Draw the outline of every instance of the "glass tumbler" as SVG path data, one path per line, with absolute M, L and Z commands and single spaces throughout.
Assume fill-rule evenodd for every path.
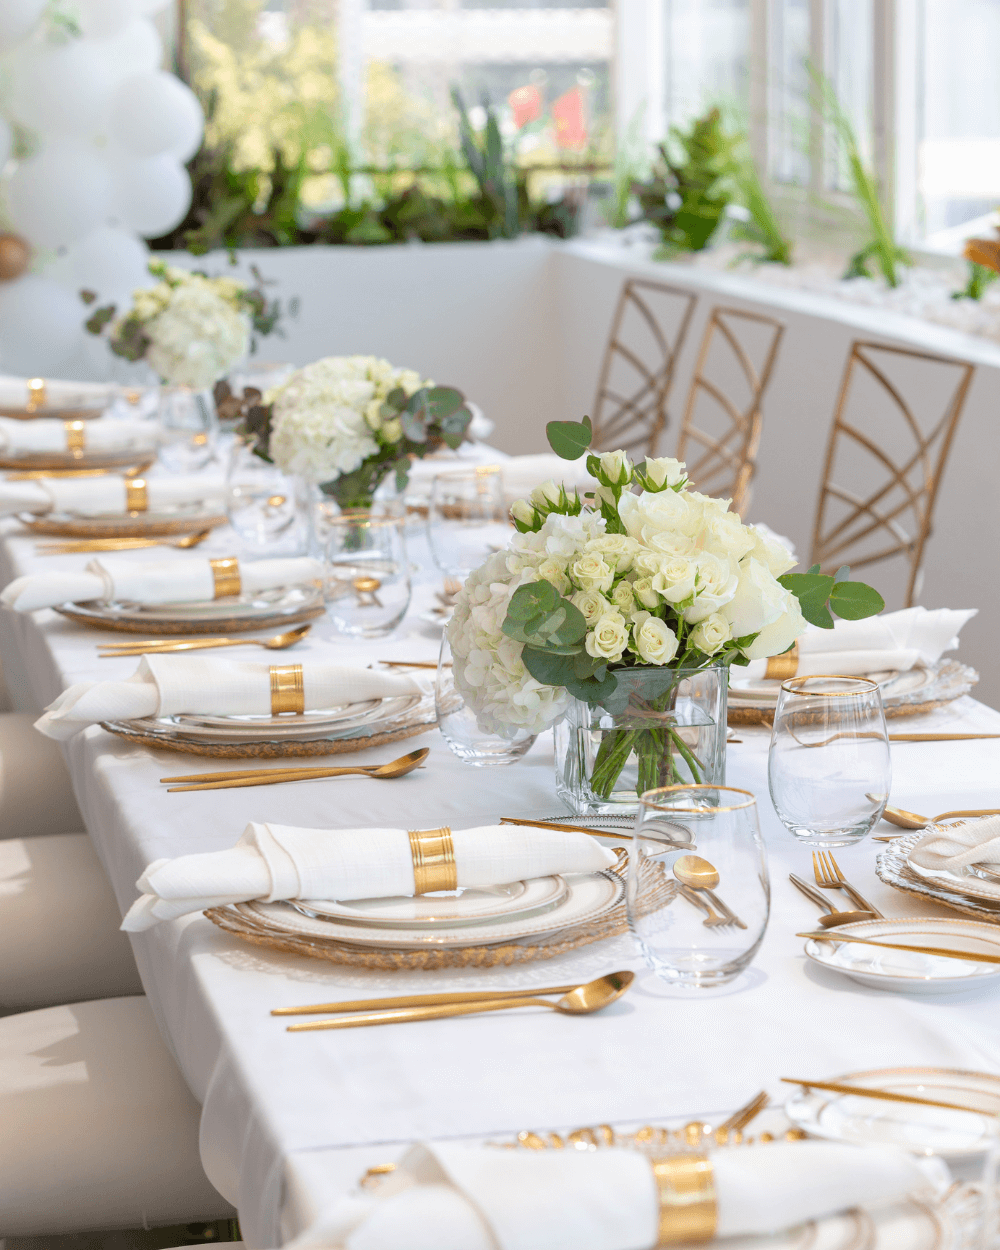
M 503 492 L 503 483 L 499 465 L 483 465 L 436 475 L 432 480 L 428 514 L 428 536 L 431 552 L 436 565 L 446 576 L 463 580 L 491 554 L 506 545 L 512 532 Z
M 189 387 L 169 386 L 160 391 L 159 414 L 160 439 L 159 460 L 168 471 L 175 473 L 193 473 L 206 466 L 214 455 L 218 429 L 213 398 L 210 391 L 200 391 Z
M 371 516 L 367 510 L 344 512 L 331 520 L 326 554 L 324 590 L 327 612 L 336 630 L 341 634 L 362 638 L 378 638 L 388 636 L 401 621 L 409 605 L 411 593 L 410 568 L 400 521 L 396 518 Z
M 891 760 L 883 706 L 878 683 L 864 678 L 834 675 L 791 678 L 781 685 L 774 719 L 768 765 L 770 795 L 782 824 L 800 841 L 820 848 L 850 845 L 863 839 L 881 816 L 891 790 Z
M 245 543 L 263 550 L 280 547 L 283 553 L 303 551 L 307 540 L 305 510 L 312 502 L 304 496 L 307 488 L 301 479 L 287 475 L 273 463 L 263 459 L 255 453 L 256 438 L 237 435 L 230 450 L 227 475 L 227 513 L 231 525 Z
M 682 785 L 655 789 L 643 793 L 630 850 L 626 900 L 629 926 L 647 964 L 667 983 L 690 987 L 714 987 L 730 981 L 749 965 L 763 940 L 769 914 L 769 879 L 764 845 L 759 832 L 755 798 L 747 791 L 722 786 Z
M 533 732 L 513 726 L 500 727 L 494 732 L 480 727 L 475 712 L 467 703 L 455 680 L 452 650 L 445 630 L 439 656 L 435 692 L 436 709 L 440 729 L 450 749 L 463 762 L 479 767 L 511 764 L 517 761 L 529 750 L 537 735 Z

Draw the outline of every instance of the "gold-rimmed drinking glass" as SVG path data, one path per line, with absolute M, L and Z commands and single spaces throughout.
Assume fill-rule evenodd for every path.
M 493 552 L 505 546 L 512 532 L 504 497 L 502 476 L 499 465 L 481 465 L 463 470 L 454 470 L 436 475 L 432 480 L 428 514 L 428 537 L 432 555 L 437 566 L 446 576 L 464 579 Z
M 666 982 L 684 987 L 716 987 L 733 979 L 749 965 L 762 942 L 768 920 L 770 890 L 765 848 L 759 830 L 755 797 L 750 792 L 730 787 L 706 785 L 679 785 L 648 790 L 642 795 L 630 852 L 626 901 L 630 929 L 647 964 Z M 704 872 L 705 864 L 719 875 L 717 883 L 707 888 L 693 888 L 680 882 L 685 866 Z
M 855 676 L 819 675 L 787 679 L 781 686 L 773 724 L 768 767 L 770 793 L 777 814 L 787 829 L 800 841 L 820 848 L 850 845 L 863 839 L 882 815 L 891 787 L 891 758 L 881 693 L 877 682 Z
M 411 578 L 401 520 L 394 517 L 371 516 L 368 511 L 359 509 L 331 518 L 326 556 L 324 590 L 327 612 L 338 633 L 361 638 L 379 638 L 389 635 L 403 619 L 410 602 Z

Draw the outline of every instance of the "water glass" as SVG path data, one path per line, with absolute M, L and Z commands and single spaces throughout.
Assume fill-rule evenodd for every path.
M 359 638 L 381 638 L 391 633 L 406 614 L 411 595 L 411 578 L 401 523 L 397 518 L 371 516 L 366 509 L 352 512 L 346 511 L 331 519 L 325 566 L 324 593 L 328 615 L 338 633 Z
M 818 847 L 840 847 L 861 841 L 880 818 L 890 793 L 891 765 L 887 731 L 879 685 L 872 680 L 848 676 L 795 677 L 782 683 L 774 718 L 768 764 L 770 794 L 777 814 L 787 829 L 800 841 Z
M 245 544 L 265 550 L 280 547 L 281 551 L 292 554 L 304 549 L 307 540 L 305 511 L 310 502 L 304 495 L 308 488 L 300 479 L 283 473 L 279 467 L 255 454 L 256 436 L 237 436 L 231 446 L 227 471 L 227 512 L 230 523 Z
M 432 480 L 428 516 L 428 537 L 432 555 L 437 566 L 446 576 L 464 579 L 494 551 L 506 546 L 512 532 L 504 497 L 503 482 L 499 465 L 482 465 L 472 468 L 438 474 Z
M 439 728 L 452 752 L 464 762 L 479 767 L 511 764 L 517 761 L 529 750 L 537 735 L 533 732 L 513 726 L 498 728 L 496 732 L 481 728 L 477 722 L 476 714 L 467 703 L 455 680 L 451 648 L 446 633 L 442 640 L 437 671 L 435 697 Z
M 763 939 L 769 915 L 769 880 L 764 846 L 759 831 L 755 798 L 747 791 L 722 786 L 682 785 L 653 789 L 642 795 L 630 852 L 626 898 L 629 927 L 647 963 L 665 982 L 686 987 L 716 987 L 733 979 L 751 963 Z M 696 885 L 680 883 L 681 876 Z
M 163 388 L 160 394 L 159 421 L 161 444 L 158 459 L 168 471 L 176 473 L 193 473 L 203 468 L 214 456 L 218 428 L 213 398 L 210 392 L 180 386 Z

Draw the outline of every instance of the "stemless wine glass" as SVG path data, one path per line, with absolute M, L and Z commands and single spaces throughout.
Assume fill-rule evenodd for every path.
M 749 791 L 720 786 L 692 785 L 657 788 L 643 793 L 629 855 L 627 910 L 630 929 L 648 965 L 667 983 L 691 987 L 713 987 L 729 982 L 749 965 L 762 942 L 769 915 L 769 880 L 765 850 L 759 831 L 755 798 Z
M 365 638 L 386 637 L 400 623 L 409 605 L 411 592 L 410 570 L 400 520 L 390 517 L 372 517 L 367 510 L 344 511 L 330 521 L 324 584 L 327 612 L 336 630 L 342 634 Z
M 465 470 L 457 470 L 436 475 L 432 481 L 428 517 L 428 537 L 433 559 L 445 576 L 464 579 L 494 551 L 506 545 L 511 533 L 511 526 L 505 505 L 501 472 L 498 465 L 481 465 Z
M 300 479 L 287 475 L 276 465 L 255 454 L 256 438 L 237 435 L 230 450 L 227 475 L 227 512 L 230 523 L 246 544 L 263 549 L 279 548 L 291 554 L 304 550 L 307 541 L 306 510 L 310 504 L 305 483 Z
M 159 418 L 161 445 L 159 451 L 159 460 L 168 471 L 178 473 L 191 473 L 203 468 L 214 456 L 218 426 L 211 392 L 180 386 L 163 387 L 160 395 Z
M 819 847 L 840 847 L 861 841 L 880 818 L 890 793 L 891 765 L 888 738 L 880 689 L 876 682 L 860 677 L 832 675 L 791 678 L 782 683 L 774 718 L 768 764 L 770 794 L 777 814 L 787 829 L 800 841 Z
M 435 700 L 439 727 L 450 749 L 463 762 L 476 766 L 506 765 L 516 762 L 527 752 L 536 739 L 536 733 L 513 726 L 507 727 L 505 732 L 490 732 L 479 727 L 475 713 L 468 705 L 454 681 L 452 652 L 446 630 L 440 649 L 435 692 Z

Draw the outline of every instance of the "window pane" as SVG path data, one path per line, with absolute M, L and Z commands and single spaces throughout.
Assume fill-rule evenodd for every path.
M 809 181 L 809 107 L 810 85 L 806 66 L 810 52 L 810 0 L 777 0 L 772 9 L 770 123 L 771 176 L 778 181 L 806 185 Z
M 872 43 L 873 21 L 871 0 L 828 0 L 828 27 L 826 33 L 827 71 L 841 107 L 852 122 L 864 160 L 870 165 L 873 156 L 872 95 Z M 835 133 L 827 131 L 825 185 L 830 189 L 848 191 L 852 189 L 852 183 L 839 156 Z
M 735 105 L 742 112 L 746 112 L 748 97 L 749 50 L 749 0 L 666 0 L 666 115 L 669 123 L 683 125 L 715 104 Z

